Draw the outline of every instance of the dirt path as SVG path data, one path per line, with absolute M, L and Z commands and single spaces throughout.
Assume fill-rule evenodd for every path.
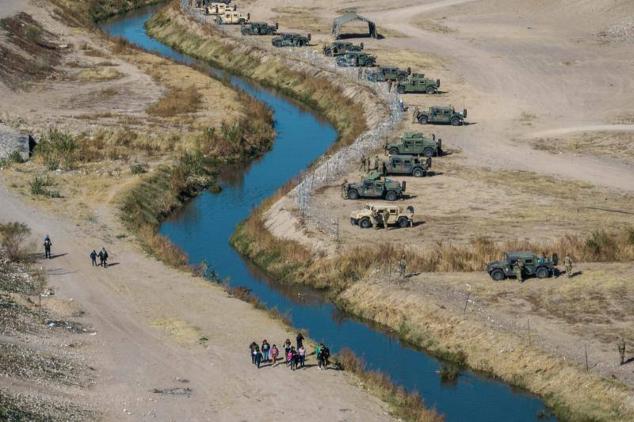
M 49 276 L 49 283 L 55 290 L 57 299 L 67 299 L 79 304 L 86 315 L 76 320 L 96 330 L 97 335 L 83 337 L 84 350 L 91 365 L 96 368 L 96 384 L 88 389 L 76 392 L 78 397 L 105 412 L 107 420 L 269 420 L 291 414 L 304 420 L 389 420 L 382 403 L 351 384 L 348 375 L 334 371 L 320 371 L 315 368 L 294 372 L 283 367 L 255 369 L 250 363 L 247 347 L 251 341 L 266 338 L 278 344 L 293 335 L 262 312 L 243 302 L 228 297 L 221 288 L 170 269 L 138 252 L 130 242 L 118 240 L 110 222 L 104 219 L 92 226 L 81 226 L 44 214 L 0 187 L 0 221 L 23 221 L 32 228 L 34 239 L 40 239 L 47 233 L 53 238 L 55 259 L 42 263 Z M 91 268 L 88 252 L 104 245 L 110 250 L 112 266 L 107 269 Z M 151 389 L 192 388 L 191 397 L 155 394 Z M 199 337 L 208 337 L 206 345 L 199 344 Z

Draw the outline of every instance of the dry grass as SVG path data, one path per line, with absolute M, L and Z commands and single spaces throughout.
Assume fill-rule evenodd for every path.
M 147 113 L 151 115 L 162 117 L 172 117 L 183 114 L 193 113 L 197 112 L 201 104 L 201 95 L 194 85 L 183 88 L 172 88 L 162 97 L 161 97 L 157 103 L 153 104 L 147 108 Z
M 587 133 L 583 133 L 563 138 L 542 138 L 532 141 L 532 144 L 535 149 L 544 150 L 553 153 L 571 153 L 611 157 L 630 161 L 634 160 L 634 132 L 591 132 Z
M 123 74 L 117 70 L 111 67 L 95 67 L 81 70 L 77 75 L 77 79 L 83 82 L 97 82 L 110 81 L 122 78 Z

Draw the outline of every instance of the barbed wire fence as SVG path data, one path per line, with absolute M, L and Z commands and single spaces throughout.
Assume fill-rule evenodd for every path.
M 295 62 L 303 62 L 321 70 L 344 78 L 348 83 L 352 82 L 359 87 L 369 88 L 377 98 L 377 108 L 386 107 L 386 112 L 381 113 L 384 117 L 356 139 L 353 143 L 325 156 L 309 171 L 300 176 L 297 186 L 288 194 L 294 199 L 304 223 L 312 225 L 339 243 L 341 234 L 339 221 L 324 211 L 311 206 L 313 194 L 317 189 L 334 184 L 346 174 L 354 166 L 358 166 L 361 160 L 383 145 L 389 135 L 401 121 L 403 113 L 399 96 L 395 91 L 390 92 L 387 83 L 373 83 L 364 78 L 366 69 L 338 67 L 334 61 L 313 49 L 291 47 L 277 50 L 277 54 Z M 217 25 L 212 15 L 205 15 L 201 9 L 195 9 L 193 0 L 181 0 L 181 10 L 202 24 L 214 26 L 223 32 L 222 25 Z M 356 95 L 353 90 L 347 95 Z

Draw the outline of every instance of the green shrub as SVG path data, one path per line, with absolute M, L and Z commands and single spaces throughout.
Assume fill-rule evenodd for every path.
M 9 259 L 14 260 L 20 260 L 24 258 L 23 244 L 31 232 L 30 228 L 26 224 L 17 222 L 10 222 L 12 223 L 0 224 L 0 241 L 2 245 L 6 250 Z
M 131 165 L 130 166 L 130 172 L 134 175 L 142 174 L 147 172 L 147 165 L 139 163 L 135 163 Z
M 31 194 L 39 196 L 44 196 L 52 198 L 60 198 L 61 196 L 58 191 L 53 191 L 46 188 L 53 185 L 52 181 L 46 176 L 35 176 L 33 180 L 30 182 L 30 186 Z
M 59 168 L 60 164 L 69 169 L 74 167 L 79 158 L 79 144 L 75 138 L 70 134 L 55 129 L 50 131 L 47 135 L 43 137 L 36 147 L 35 151 L 43 160 L 48 169 L 55 170 Z

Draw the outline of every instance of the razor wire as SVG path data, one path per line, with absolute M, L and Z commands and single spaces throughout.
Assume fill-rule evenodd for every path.
M 334 184 L 346 174 L 365 157 L 383 145 L 385 140 L 396 128 L 403 116 L 403 109 L 401 99 L 395 89 L 390 93 L 387 83 L 372 83 L 365 79 L 365 67 L 360 72 L 358 67 L 340 67 L 334 62 L 313 49 L 291 47 L 287 49 L 276 51 L 276 54 L 296 62 L 302 62 L 310 65 L 319 70 L 338 75 L 348 81 L 370 89 L 377 96 L 377 107 L 386 106 L 387 110 L 386 116 L 371 128 L 358 136 L 353 143 L 341 148 L 332 154 L 323 156 L 312 169 L 301 175 L 297 184 L 289 193 L 289 197 L 293 198 L 305 224 L 312 224 L 318 227 L 321 231 L 338 240 L 340 235 L 338 220 L 321 213 L 311 206 L 312 196 L 317 189 Z M 202 10 L 194 7 L 192 0 L 181 0 L 181 10 L 203 25 L 211 25 L 224 32 L 222 25 L 217 25 L 213 16 L 204 14 Z

